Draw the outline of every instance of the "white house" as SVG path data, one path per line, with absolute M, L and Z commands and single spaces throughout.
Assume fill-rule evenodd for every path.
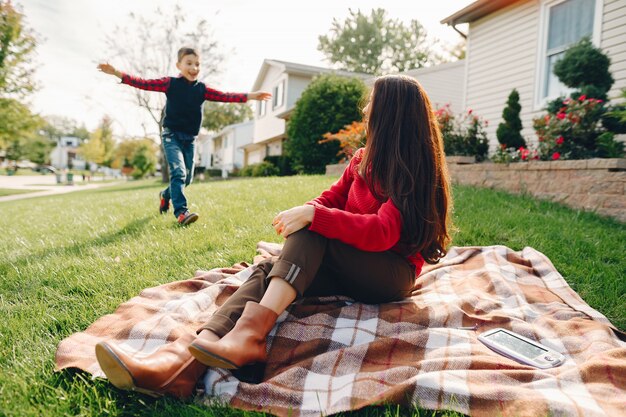
M 286 122 L 296 103 L 302 93 L 315 76 L 325 73 L 333 73 L 344 76 L 364 79 L 370 77 L 370 75 L 306 65 L 270 59 L 265 59 L 251 91 L 271 91 L 273 96 L 271 101 L 258 103 L 255 113 L 253 142 L 243 147 L 244 153 L 244 165 L 259 163 L 267 156 L 281 155 L 283 144 L 286 138 Z
M 60 138 L 57 142 L 57 144 L 50 154 L 51 165 L 58 169 L 77 169 L 81 170 L 86 168 L 86 161 L 78 154 L 78 148 L 81 143 L 81 138 L 65 136 Z
M 616 82 L 609 93 L 610 98 L 618 97 L 621 89 L 626 87 L 626 0 L 478 0 L 463 9 L 444 19 L 442 23 L 453 26 L 468 22 L 467 49 L 465 63 L 463 108 L 471 108 L 490 122 L 487 132 L 493 147 L 497 142 L 495 132 L 501 120 L 502 111 L 512 89 L 516 88 L 520 94 L 521 116 L 523 127 L 522 133 L 527 141 L 534 142 L 536 138 L 532 125 L 532 119 L 539 116 L 548 101 L 568 92 L 552 73 L 553 66 L 568 47 L 586 36 L 591 37 L 593 43 L 607 54 L 611 60 L 610 70 Z
M 464 59 L 431 67 L 415 69 L 403 72 L 402 74 L 410 76 L 418 80 L 421 85 L 427 93 L 433 105 L 439 108 L 449 104 L 451 109 L 455 113 L 459 113 L 465 110 L 463 106 L 465 63 Z
M 230 173 L 243 167 L 244 157 L 243 147 L 252 142 L 252 138 L 254 126 L 254 121 L 249 121 L 227 126 L 217 133 L 212 135 L 200 135 L 198 138 L 199 149 L 197 156 L 199 159 L 197 165 L 212 169 L 221 169 L 224 177 Z

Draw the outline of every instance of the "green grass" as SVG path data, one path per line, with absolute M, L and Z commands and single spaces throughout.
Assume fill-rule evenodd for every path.
M 36 192 L 42 190 L 34 189 L 16 189 L 4 188 L 0 188 L 0 197 L 5 196 L 30 193 Z
M 301 203 L 315 196 L 332 182 L 335 178 L 312 176 L 211 182 L 193 185 L 186 191 L 193 210 L 201 214 L 199 221 L 188 228 L 178 228 L 172 215 L 157 215 L 157 195 L 161 186 L 153 181 L 136 182 L 50 197 L 0 203 L 0 231 L 0 353 L 0 416 L 112 415 L 251 416 L 262 415 L 219 407 L 208 408 L 189 402 L 151 398 L 114 389 L 105 381 L 90 379 L 88 374 L 68 371 L 54 374 L 54 353 L 60 340 L 85 328 L 99 317 L 112 311 L 121 303 L 138 294 L 141 289 L 193 276 L 194 270 L 225 266 L 254 257 L 257 240 L 280 241 L 269 224 L 277 212 Z M 548 203 L 488 190 L 459 187 L 455 190 L 457 234 L 454 245 L 506 245 L 516 250 L 531 246 L 547 255 L 571 285 L 590 305 L 609 317 L 618 328 L 626 330 L 625 285 L 623 277 L 626 267 L 626 226 L 617 222 Z M 460 416 L 453 412 L 435 413 L 384 406 L 370 408 L 344 416 Z

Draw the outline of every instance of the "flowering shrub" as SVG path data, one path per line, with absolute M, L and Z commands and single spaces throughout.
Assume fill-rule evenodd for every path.
M 323 135 L 324 139 L 320 140 L 319 143 L 324 143 L 335 140 L 339 141 L 340 149 L 337 155 L 343 155 L 341 162 L 351 159 L 355 152 L 360 148 L 365 146 L 366 138 L 366 122 L 355 122 L 347 125 L 337 133 L 331 133 L 329 132 Z
M 539 155 L 537 150 L 522 146 L 517 149 L 511 147 L 507 148 L 505 144 L 501 144 L 500 146 L 492 157 L 493 162 L 500 163 L 506 163 L 526 161 L 535 160 L 539 160 Z
M 608 142 L 614 141 L 612 134 L 606 135 L 600 120 L 605 111 L 603 101 L 582 95 L 575 99 L 568 98 L 562 101 L 562 106 L 554 111 L 532 121 L 539 141 L 539 157 L 543 160 L 572 159 L 580 159 L 596 157 L 615 157 L 623 155 L 623 147 Z
M 477 161 L 481 161 L 486 158 L 488 149 L 488 141 L 485 130 L 488 122 L 473 114 L 471 109 L 464 114 L 457 117 L 452 113 L 449 104 L 436 110 L 435 114 L 443 137 L 445 152 L 447 156 L 475 156 Z

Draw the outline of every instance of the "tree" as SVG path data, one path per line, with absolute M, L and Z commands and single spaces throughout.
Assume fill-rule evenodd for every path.
M 11 155 L 18 155 L 18 150 L 23 148 L 17 143 L 26 136 L 32 135 L 37 126 L 37 119 L 23 101 L 27 94 L 35 90 L 35 85 L 32 79 L 34 68 L 30 58 L 36 46 L 36 39 L 24 23 L 24 15 L 14 7 L 10 1 L 0 0 L 0 148 L 9 151 Z
M 172 71 L 177 60 L 177 52 L 180 47 L 187 45 L 194 47 L 199 51 L 201 63 L 201 79 L 206 79 L 218 73 L 218 69 L 224 58 L 219 51 L 218 44 L 211 32 L 208 22 L 204 19 L 197 21 L 194 28 L 187 21 L 187 15 L 178 5 L 171 10 L 163 11 L 158 7 L 152 15 L 130 13 L 129 17 L 132 22 L 118 27 L 106 39 L 107 48 L 113 52 L 113 58 L 120 63 L 119 68 L 124 71 L 148 78 L 164 76 Z M 147 111 L 161 135 L 165 96 L 161 94 L 134 89 L 129 89 L 137 104 Z M 163 183 L 168 181 L 167 166 L 163 158 L 161 162 Z
M 326 132 L 335 132 L 354 121 L 361 121 L 362 113 L 359 106 L 366 94 L 366 88 L 363 82 L 356 78 L 346 78 L 331 74 L 316 77 L 302 94 L 293 111 L 287 130 L 288 140 L 285 144 L 286 150 L 291 159 L 294 170 L 301 173 L 323 173 L 327 164 L 338 162 L 339 145 L 337 140 L 319 144 Z
M 520 98 L 517 90 L 513 89 L 508 98 L 506 106 L 503 110 L 502 117 L 504 120 L 498 127 L 496 133 L 498 141 L 507 148 L 513 148 L 518 149 L 521 147 L 526 147 L 525 141 L 521 134 L 522 127 L 522 123 L 520 118 L 521 106 L 519 102 Z
M 79 148 L 79 152 L 86 161 L 93 162 L 110 168 L 114 160 L 115 143 L 112 132 L 112 120 L 108 116 L 104 116 L 98 128 L 90 135 L 88 140 L 84 141 Z
M 5 98 L 9 96 L 21 98 L 35 89 L 35 85 L 32 79 L 34 68 L 31 58 L 36 46 L 36 38 L 24 24 L 24 16 L 20 11 L 16 10 L 10 1 L 0 0 L 0 89 L 1 97 Z
M 154 172 L 157 160 L 157 147 L 151 139 L 147 138 L 137 138 L 133 139 L 127 139 L 120 142 L 115 149 L 115 157 L 112 166 L 116 168 L 128 167 L 133 169 L 132 175 L 136 178 L 140 178 L 150 173 Z
M 411 20 L 407 28 L 400 20 L 388 18 L 384 9 L 372 9 L 369 16 L 358 10 L 356 12 L 350 9 L 348 18 L 342 23 L 334 18 L 328 35 L 319 36 L 318 48 L 332 64 L 336 64 L 341 69 L 350 71 L 380 75 L 384 73 L 400 72 L 415 68 L 420 68 L 440 61 L 431 48 L 436 43 L 428 41 L 427 33 L 423 26 L 416 20 Z
M 614 83 L 614 79 L 609 71 L 610 63 L 609 57 L 603 53 L 601 49 L 594 47 L 589 38 L 583 38 L 582 40 L 568 49 L 565 53 L 562 59 L 556 62 L 553 72 L 567 87 L 573 88 L 579 90 L 572 95 L 573 98 L 583 95 L 599 99 L 606 101 L 607 97 L 606 94 Z
M 253 119 L 253 114 L 252 110 L 248 104 L 234 103 L 206 102 L 203 109 L 203 121 L 202 126 L 211 132 L 218 132 L 225 127 L 229 125 L 243 122 Z

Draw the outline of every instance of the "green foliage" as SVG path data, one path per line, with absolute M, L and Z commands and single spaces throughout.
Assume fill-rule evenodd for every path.
M 542 160 L 573 159 L 582 159 L 612 155 L 620 158 L 623 154 L 623 147 L 615 141 L 613 134 L 605 135 L 606 130 L 600 122 L 602 116 L 606 111 L 602 100 L 591 98 L 582 95 L 576 99 L 567 99 L 562 102 L 560 107 L 555 114 L 549 113 L 533 120 L 533 125 L 539 140 L 539 156 Z
M 12 1 L 0 0 L 0 97 L 5 98 L 9 96 L 18 97 L 23 97 L 35 89 L 35 85 L 32 79 L 34 68 L 31 58 L 36 46 L 36 39 L 24 23 L 24 15 L 14 7 Z
M 319 143 L 326 132 L 336 132 L 346 125 L 362 119 L 362 114 L 360 106 L 366 94 L 366 87 L 361 80 L 354 78 L 346 78 L 335 75 L 323 75 L 314 79 L 302 94 L 295 107 L 287 128 L 287 134 L 289 139 L 285 144 L 286 152 L 292 160 L 294 171 L 301 173 L 324 173 L 326 164 L 331 164 L 338 161 L 339 144 L 335 141 L 324 143 Z
M 435 114 L 443 137 L 445 153 L 449 156 L 474 156 L 477 161 L 483 161 L 487 156 L 489 145 L 488 139 L 485 130 L 488 122 L 478 116 L 474 115 L 471 109 L 464 114 L 457 116 L 454 115 L 449 105 L 447 105 L 436 110 Z
M 498 141 L 507 148 L 511 148 L 518 149 L 527 145 L 521 134 L 522 126 L 520 115 L 521 109 L 519 93 L 516 89 L 513 89 L 508 98 L 506 106 L 503 110 L 502 117 L 504 121 L 498 125 L 496 133 Z
M 30 109 L 19 101 L 11 98 L 0 98 L 0 148 L 12 153 L 19 160 L 25 151 L 19 150 L 25 139 L 34 135 L 40 123 L 40 119 L 31 113 Z
M 248 104 L 236 103 L 204 102 L 202 126 L 211 132 L 218 132 L 226 126 L 243 122 L 253 119 L 253 113 L 251 108 Z
M 582 40 L 568 49 L 562 58 L 556 62 L 553 72 L 567 87 L 573 88 L 578 90 L 572 98 L 582 95 L 607 101 L 606 94 L 614 83 L 614 79 L 609 71 L 610 59 L 600 49 L 595 47 L 588 38 L 583 38 Z
M 131 160 L 131 164 L 133 168 L 132 174 L 133 178 L 138 179 L 145 177 L 148 174 L 154 173 L 156 169 L 157 158 L 156 157 L 156 153 L 153 145 L 144 142 L 139 145 Z
M 626 103 L 619 104 L 608 107 L 607 112 L 603 115 L 602 119 L 603 125 L 606 129 L 612 132 L 620 134 L 626 133 Z M 626 88 L 621 90 L 621 98 L 626 100 Z
M 345 70 L 379 75 L 383 73 L 400 72 L 411 69 L 424 67 L 428 64 L 436 63 L 438 59 L 432 49 L 434 42 L 429 42 L 425 28 L 416 20 L 411 20 L 407 28 L 400 19 L 389 19 L 384 9 L 371 9 L 370 16 L 358 11 L 349 10 L 349 15 L 343 23 L 334 18 L 328 35 L 319 36 L 318 50 L 322 52 L 330 62 Z
M 280 169 L 269 161 L 264 161 L 262 162 L 248 165 L 239 171 L 239 176 L 250 177 L 261 177 L 276 176 L 280 175 Z
M 79 152 L 85 160 L 93 162 L 107 167 L 111 167 L 115 160 L 115 149 L 116 145 L 112 135 L 112 119 L 107 116 L 104 116 L 98 128 L 93 132 L 91 134 L 88 140 L 82 143 L 79 148 Z
M 276 155 L 274 156 L 265 156 L 264 160 L 276 166 L 279 170 L 279 176 L 287 176 L 295 174 L 291 166 L 292 163 L 290 157 L 287 155 Z

